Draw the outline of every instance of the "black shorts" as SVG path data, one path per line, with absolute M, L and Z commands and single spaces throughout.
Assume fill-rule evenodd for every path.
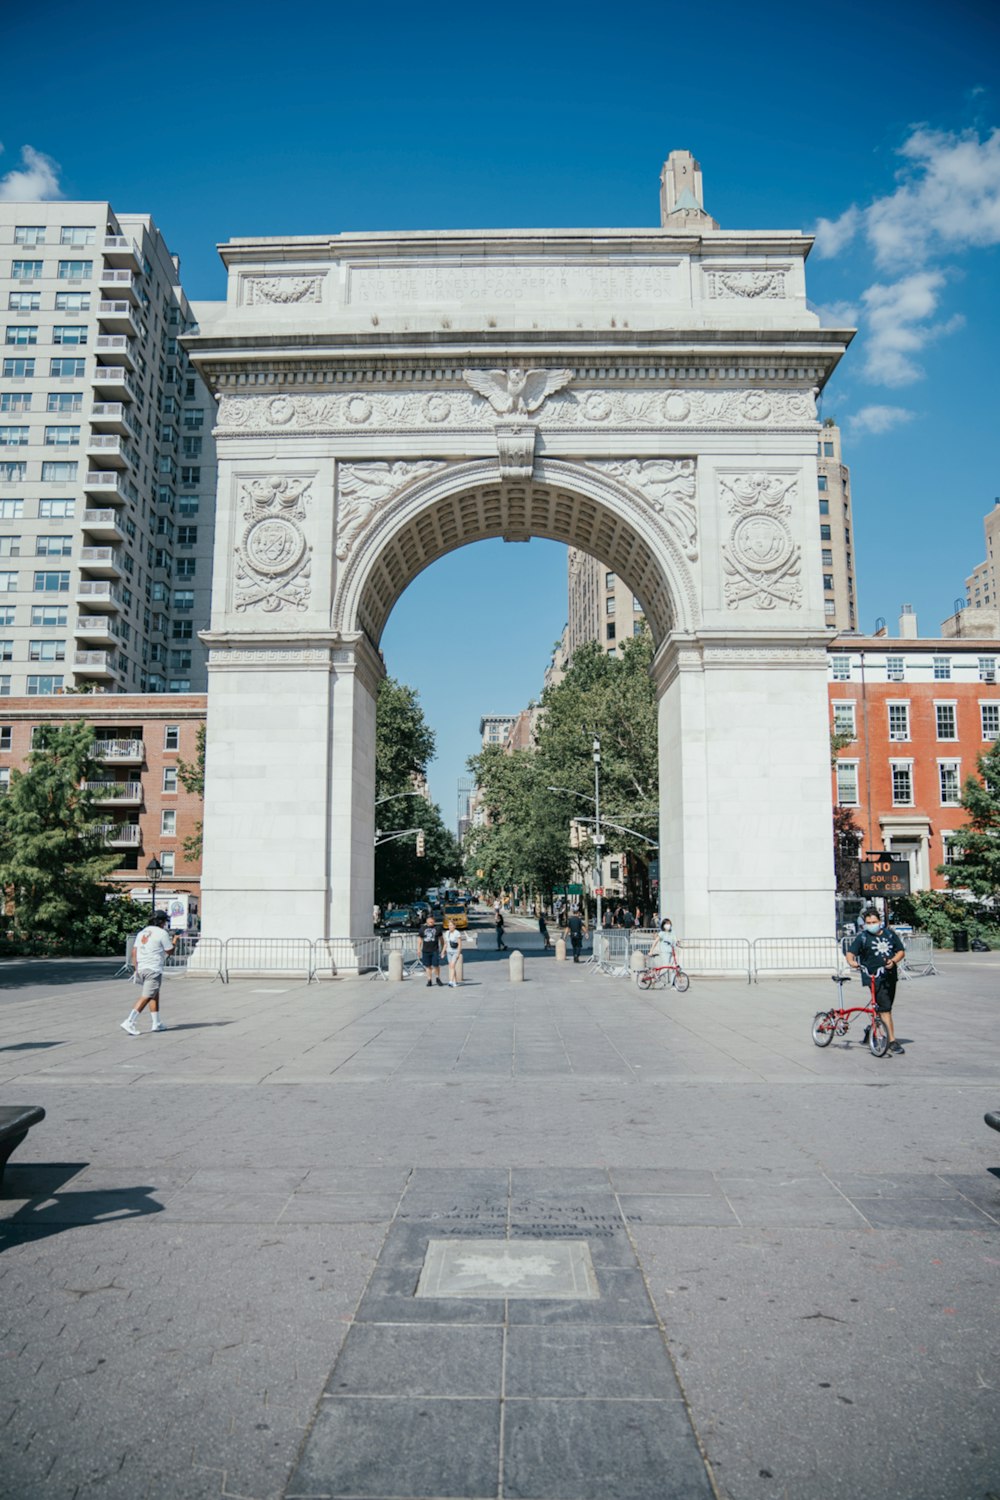
M 437 967 L 439 968 L 441 963 L 440 952 L 436 946 L 432 948 L 423 945 L 421 956 L 421 963 L 424 968 Z
M 875 980 L 875 995 L 877 1008 L 882 1013 L 888 1013 L 892 1011 L 898 978 L 895 967 Z M 866 991 L 870 992 L 870 977 L 862 970 L 862 978 Z

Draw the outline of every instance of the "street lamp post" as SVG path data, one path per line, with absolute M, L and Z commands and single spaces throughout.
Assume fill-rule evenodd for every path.
M 163 868 L 155 854 L 146 867 L 146 873 L 151 885 L 151 916 L 155 915 L 156 905 L 155 901 L 156 887 L 163 873 Z
M 593 738 L 593 753 L 595 784 L 595 824 L 594 839 L 597 875 L 596 892 L 596 929 L 599 934 L 602 930 L 602 896 L 603 876 L 602 853 L 603 842 L 601 834 L 600 811 L 600 780 L 601 744 L 599 735 L 595 734 Z

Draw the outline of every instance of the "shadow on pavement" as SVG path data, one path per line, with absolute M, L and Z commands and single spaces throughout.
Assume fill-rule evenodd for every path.
M 16 958 L 0 960 L 0 989 L 5 991 L 42 985 L 50 987 L 90 982 L 99 983 L 110 981 L 121 964 L 120 958 L 103 958 L 83 959 L 77 958 L 55 959 Z
M 51 1236 L 73 1228 L 128 1221 L 164 1211 L 163 1206 L 150 1196 L 158 1190 L 152 1186 L 59 1193 L 59 1189 L 88 1166 L 88 1162 L 52 1163 L 7 1164 L 0 1203 L 26 1199 L 14 1213 L 0 1220 L 0 1253 L 18 1244 Z

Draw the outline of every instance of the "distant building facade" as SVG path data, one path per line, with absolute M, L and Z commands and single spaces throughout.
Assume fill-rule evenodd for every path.
M 482 748 L 485 749 L 492 745 L 502 746 L 504 742 L 508 731 L 516 716 L 512 714 L 484 714 L 480 720 L 480 731 Z

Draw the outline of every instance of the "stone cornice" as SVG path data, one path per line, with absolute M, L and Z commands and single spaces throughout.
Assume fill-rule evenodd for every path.
M 370 692 L 376 692 L 380 681 L 385 675 L 385 667 L 380 654 L 363 632 L 320 631 L 307 629 L 300 632 L 288 631 L 263 632 L 222 630 L 199 632 L 199 638 L 208 649 L 208 671 L 311 670 L 326 668 L 335 672 L 355 672 Z
M 686 670 L 698 673 L 715 670 L 769 670 L 786 666 L 826 675 L 829 638 L 825 632 L 812 630 L 791 631 L 782 629 L 755 631 L 751 634 L 706 629 L 685 636 L 676 632 L 665 640 L 655 655 L 651 673 L 660 697 L 675 677 Z

